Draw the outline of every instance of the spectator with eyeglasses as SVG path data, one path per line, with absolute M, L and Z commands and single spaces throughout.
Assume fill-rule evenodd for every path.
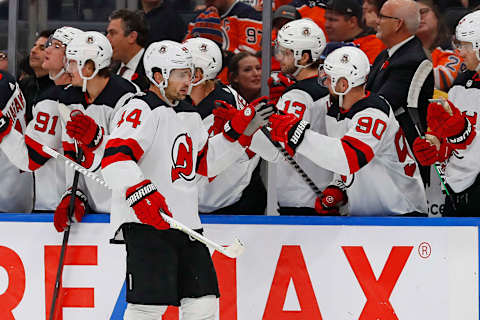
M 407 110 L 407 97 L 411 81 L 417 68 L 423 60 L 428 59 L 423 49 L 422 42 L 414 35 L 420 23 L 420 15 L 417 3 L 411 0 L 388 0 L 382 7 L 378 15 L 377 24 L 377 36 L 385 45 L 387 49 L 383 50 L 375 60 L 370 72 L 366 87 L 370 91 L 377 93 L 387 99 L 390 104 L 410 146 L 418 135 L 413 122 Z M 433 74 L 429 74 L 421 90 L 418 102 L 418 109 L 421 122 L 424 129 L 426 124 L 426 109 L 428 105 L 428 99 L 432 97 L 434 83 Z

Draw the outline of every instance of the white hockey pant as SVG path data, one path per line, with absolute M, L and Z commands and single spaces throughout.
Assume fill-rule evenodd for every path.
M 217 298 L 213 295 L 208 295 L 198 298 L 182 298 L 181 303 L 180 310 L 182 314 L 182 320 L 215 320 L 215 316 L 217 308 Z M 167 306 L 159 306 L 135 304 L 128 303 L 126 311 L 125 310 L 124 320 L 161 320 L 162 315 L 166 312 Z

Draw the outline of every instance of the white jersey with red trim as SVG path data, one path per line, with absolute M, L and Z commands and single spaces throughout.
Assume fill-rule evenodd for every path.
M 79 110 L 94 119 L 97 124 L 104 130 L 104 137 L 102 143 L 95 150 L 94 154 L 91 153 L 83 157 L 81 165 L 94 172 L 99 170 L 106 142 L 113 126 L 112 120 L 116 114 L 120 112 L 126 101 L 136 94 L 141 90 L 133 83 L 116 75 L 112 75 L 102 91 L 92 103 L 88 101 L 85 93 L 81 91 L 81 87 L 76 87 L 70 86 L 63 91 L 59 99 L 63 103 L 72 110 Z M 91 179 L 84 179 L 81 177 L 79 181 L 79 188 L 87 195 L 90 208 L 96 212 L 110 212 L 111 192 Z M 62 132 L 62 143 L 65 155 L 75 159 L 75 146 L 74 141 L 66 132 L 65 127 Z M 67 186 L 72 184 L 74 172 L 72 168 L 66 168 Z
M 476 135 L 471 144 L 464 150 L 456 150 L 449 158 L 446 162 L 445 171 L 446 181 L 453 191 L 458 193 L 463 191 L 472 185 L 480 172 L 480 163 L 479 159 L 480 151 L 480 130 L 479 125 L 480 121 L 479 117 L 480 113 L 479 103 L 480 95 L 480 77 L 478 72 L 468 71 L 464 73 L 461 73 L 451 88 L 448 93 L 448 98 L 463 114 L 467 116 L 471 124 L 475 125 Z
M 32 210 L 34 197 L 33 190 L 33 175 L 29 172 L 21 171 L 13 164 L 9 160 L 9 159 L 3 150 L 0 154 L 0 171 L 2 175 L 0 181 L 0 188 L 3 192 L 0 193 L 0 212 L 29 212 Z M 21 91 L 13 76 L 6 72 L 0 70 L 0 105 L 2 109 L 2 113 L 13 121 L 13 127 L 10 133 L 3 139 L 2 146 L 7 137 L 13 133 L 16 133 L 21 136 L 25 131 L 26 126 L 25 117 L 25 100 Z
M 203 213 L 209 213 L 218 209 L 226 207 L 235 203 L 241 199 L 244 189 L 251 183 L 252 174 L 259 162 L 260 158 L 252 152 L 247 151 L 234 163 L 228 168 L 214 178 L 209 180 L 209 183 L 204 183 L 199 185 L 199 211 Z M 203 121 L 204 125 L 208 130 L 211 137 L 219 132 L 214 132 L 212 127 L 214 120 L 212 112 L 215 107 L 215 100 L 221 100 L 230 104 L 240 110 L 248 104 L 234 89 L 221 83 L 216 83 L 215 89 L 197 105 L 195 107 L 196 111 L 199 113 Z
M 2 149 L 16 166 L 22 170 L 27 171 L 35 171 L 34 175 L 35 183 L 35 210 L 55 210 L 66 188 L 65 165 L 63 162 L 54 160 L 48 161 L 51 157 L 42 150 L 42 145 L 45 145 L 63 154 L 63 149 L 61 141 L 62 124 L 58 109 L 58 95 L 64 90 L 64 86 L 52 86 L 45 91 L 35 104 L 33 108 L 33 118 L 27 126 L 24 136 L 17 131 L 12 131 L 1 144 Z
M 333 105 L 328 109 L 326 123 L 328 136 L 319 134 L 311 130 L 307 130 L 303 142 L 297 149 L 297 153 L 301 153 L 322 167 L 341 175 L 344 183 L 347 188 L 349 215 L 398 215 L 413 212 L 427 213 L 425 192 L 418 168 L 411 154 L 402 131 L 388 103 L 381 97 L 372 93 L 365 98 L 357 102 L 347 112 L 342 112 L 338 106 Z
M 112 198 L 112 226 L 116 229 L 124 223 L 131 222 L 141 223 L 125 200 L 127 188 L 149 178 L 157 187 L 159 192 L 163 195 L 174 218 L 193 229 L 202 228 L 198 213 L 198 183 L 208 177 L 214 177 L 229 166 L 244 153 L 244 148 L 237 142 L 231 143 L 221 134 L 209 138 L 200 116 L 192 106 L 181 102 L 177 107 L 170 107 L 154 93 L 149 92 L 144 95 L 133 98 L 125 106 L 122 113 L 116 115 L 114 121 L 116 125 L 107 142 L 102 165 L 102 173 L 107 183 L 114 188 Z
M 287 89 L 276 104 L 277 108 L 285 113 L 293 114 L 299 118 L 311 123 L 310 129 L 321 134 L 326 134 L 325 121 L 325 117 L 326 109 L 322 103 L 317 103 L 322 99 L 328 99 L 328 90 L 318 84 L 317 77 L 314 77 L 298 81 Z M 280 207 L 304 207 L 315 208 L 315 200 L 317 196 L 290 164 L 286 161 L 278 161 L 276 168 L 277 199 Z M 300 154 L 296 154 L 294 158 L 301 167 L 315 183 L 318 188 L 322 190 L 331 182 L 333 173 L 323 168 L 319 168 L 314 162 Z

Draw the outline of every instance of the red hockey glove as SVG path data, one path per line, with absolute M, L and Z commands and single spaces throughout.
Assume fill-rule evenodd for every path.
M 67 134 L 74 139 L 80 142 L 89 148 L 93 150 L 97 148 L 102 142 L 104 134 L 104 130 L 90 117 L 79 112 L 78 112 L 71 116 L 71 120 L 67 122 L 66 129 Z
M 55 211 L 54 216 L 54 225 L 55 229 L 59 232 L 63 232 L 70 223 L 68 216 L 70 202 L 72 195 L 72 188 L 69 188 L 63 196 L 60 202 Z M 73 222 L 80 222 L 85 214 L 87 210 L 88 206 L 88 201 L 87 197 L 81 190 L 77 189 L 74 202 L 74 209 L 72 219 Z
M 438 137 L 438 131 L 443 127 L 445 123 L 450 117 L 455 116 L 461 115 L 460 111 L 451 102 L 447 100 L 448 106 L 444 106 L 440 103 L 436 102 L 432 102 L 428 105 L 427 114 L 427 122 L 429 129 L 430 133 Z
M 286 76 L 282 73 L 275 72 L 277 73 L 272 73 L 271 77 L 268 80 L 268 85 L 270 89 L 270 100 L 276 105 L 279 99 L 283 94 L 288 87 L 295 83 L 296 82 L 292 80 Z
M 337 186 L 329 185 L 324 190 L 321 197 L 317 197 L 315 204 L 315 208 L 316 212 L 322 215 L 339 215 L 339 208 L 348 202 L 348 198 L 346 192 Z
M 211 128 L 209 129 L 209 133 L 213 132 L 214 135 L 219 133 L 223 131 L 223 128 L 226 122 L 232 120 L 238 111 L 235 107 L 228 103 L 222 100 L 215 100 L 215 109 L 213 109 L 212 113 L 214 116 L 214 122 Z
M 283 142 L 288 153 L 293 157 L 299 144 L 303 141 L 306 130 L 311 126 L 308 122 L 299 119 L 292 114 L 282 115 L 277 115 L 275 114 L 270 117 L 271 129 L 271 138 L 275 141 Z
M 429 166 L 433 164 L 437 161 L 439 161 L 438 152 L 436 146 L 432 144 L 424 138 L 417 137 L 414 141 L 413 146 L 413 151 L 416 158 L 421 165 L 425 166 Z
M 472 142 L 476 135 L 475 127 L 469 120 L 466 116 L 460 115 L 456 116 L 454 115 L 447 120 L 441 130 L 438 131 L 440 137 L 444 137 L 449 144 L 455 149 L 466 149 L 468 145 Z
M 257 130 L 268 122 L 268 118 L 274 113 L 274 105 L 268 102 L 268 97 L 260 97 L 253 101 L 243 109 L 236 112 L 233 118 L 225 123 L 223 134 L 231 142 L 238 140 L 243 146 L 248 146 L 251 141 L 251 137 L 255 132 Z M 247 137 L 242 137 L 243 135 Z
M 12 120 L 7 116 L 3 114 L 1 110 L 0 111 L 0 143 L 6 135 L 8 135 L 12 128 L 13 124 L 12 125 Z
M 156 186 L 149 180 L 147 179 L 127 189 L 126 194 L 126 200 L 128 204 L 134 211 L 137 217 L 142 223 L 150 225 L 160 230 L 170 229 L 170 225 L 164 220 L 160 214 L 159 210 L 162 210 L 166 215 L 172 216 L 163 196 L 158 192 Z
M 193 27 L 190 33 L 186 36 L 185 40 L 191 38 L 200 37 L 209 39 L 217 43 L 221 49 L 223 41 L 221 25 L 221 21 L 218 10 L 215 6 L 210 6 L 197 16 L 193 21 Z

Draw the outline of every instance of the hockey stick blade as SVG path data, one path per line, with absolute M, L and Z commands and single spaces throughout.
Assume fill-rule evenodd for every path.
M 160 212 L 165 221 L 169 224 L 171 228 L 176 229 L 187 234 L 193 238 L 231 258 L 235 258 L 241 255 L 245 248 L 237 238 L 231 246 L 224 247 L 205 237 L 184 225 L 178 221 L 162 212 Z M 42 150 L 46 153 L 55 158 L 63 161 L 77 171 L 98 183 L 99 184 L 110 190 L 112 189 L 104 180 L 94 173 L 89 171 L 85 168 L 47 146 L 42 146 Z
M 243 244 L 236 238 L 232 245 L 225 247 L 218 244 L 212 241 L 175 220 L 173 218 L 161 211 L 160 212 L 163 219 L 168 223 L 169 223 L 171 228 L 176 229 L 185 233 L 197 240 L 214 249 L 231 258 L 236 258 L 242 254 L 245 248 Z
M 407 111 L 410 115 L 415 125 L 418 132 L 419 136 L 423 135 L 424 131 L 420 122 L 418 111 L 418 101 L 420 94 L 421 90 L 426 79 L 432 70 L 433 66 L 431 61 L 427 59 L 424 59 L 417 68 L 410 84 L 407 97 Z

